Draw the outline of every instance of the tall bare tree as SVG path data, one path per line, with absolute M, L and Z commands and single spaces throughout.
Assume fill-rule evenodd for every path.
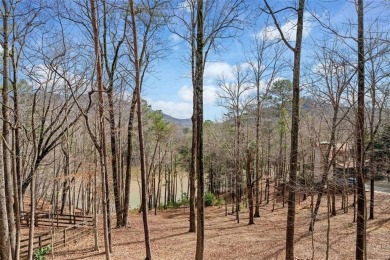
M 195 77 L 193 89 L 194 93 L 194 100 L 193 100 L 195 109 L 194 112 L 194 123 L 196 128 L 195 133 L 196 133 L 195 144 L 195 159 L 197 183 L 197 239 L 195 260 L 202 260 L 204 252 L 204 193 L 203 148 L 203 78 L 205 62 L 204 57 L 204 42 L 205 44 L 204 35 L 204 5 L 203 0 L 197 0 L 197 8 L 196 17 L 197 25 L 195 59 L 195 68 L 194 77 Z
M 358 63 L 358 89 L 357 96 L 358 94 L 356 121 L 356 155 L 357 177 L 357 214 L 356 237 L 356 259 L 361 260 L 365 259 L 366 247 L 366 223 L 365 219 L 366 215 L 366 200 L 365 193 L 364 174 L 363 172 L 365 160 L 364 143 L 364 115 L 365 103 L 364 105 L 365 82 L 365 60 L 364 37 L 364 11 L 363 0 L 358 0 L 357 3 L 358 34 L 357 41 L 358 49 L 357 47 Z
M 108 83 L 106 84 L 105 91 L 107 95 L 109 120 L 110 134 L 111 171 L 112 171 L 113 188 L 114 194 L 114 202 L 116 214 L 116 227 L 120 227 L 122 223 L 124 223 L 122 212 L 123 208 L 120 197 L 121 195 L 120 166 L 119 147 L 118 140 L 119 138 L 118 133 L 119 133 L 116 121 L 116 116 L 114 104 L 114 87 L 118 72 L 117 70 L 119 61 L 125 41 L 127 29 L 128 10 L 126 7 L 124 12 L 120 9 L 116 10 L 115 4 L 110 4 L 102 0 L 103 14 L 102 50 L 102 66 L 104 66 L 104 71 L 107 75 L 107 79 Z M 119 19 L 115 15 L 113 19 L 110 15 L 114 13 L 120 13 Z
M 366 145 L 366 152 L 368 152 L 369 162 L 370 192 L 370 196 L 369 219 L 374 219 L 374 200 L 375 180 L 378 174 L 378 161 L 376 157 L 375 145 L 377 138 L 378 130 L 382 127 L 384 110 L 388 101 L 389 95 L 389 84 L 388 79 L 389 75 L 389 62 L 388 58 L 390 53 L 390 48 L 388 44 L 383 41 L 386 37 L 386 34 L 382 32 L 380 26 L 377 24 L 372 24 L 366 31 L 366 39 L 365 44 L 366 60 L 365 64 L 368 77 L 367 83 L 369 84 L 370 90 L 370 102 L 368 106 L 366 106 L 366 115 L 368 122 L 369 140 Z
M 145 82 L 148 74 L 153 73 L 153 63 L 165 56 L 166 46 L 165 39 L 160 35 L 161 28 L 165 26 L 168 18 L 167 12 L 168 0 L 153 0 L 151 1 L 143 1 L 135 6 L 136 14 L 135 14 L 138 20 L 137 26 L 138 30 L 138 52 L 139 56 L 138 58 L 141 90 Z M 133 145 L 132 142 L 134 131 L 134 119 L 135 115 L 137 98 L 136 89 L 133 88 L 128 121 L 127 130 L 127 146 L 126 163 L 124 190 L 124 199 L 122 213 L 123 214 L 121 226 L 126 226 L 129 208 L 130 196 L 131 170 L 131 165 Z M 128 50 L 127 56 L 130 62 L 130 69 L 126 62 L 121 65 L 128 74 L 132 75 L 135 67 L 134 52 L 132 37 L 129 36 L 125 39 Z M 125 79 L 128 84 L 134 84 L 134 78 L 130 76 L 131 80 Z M 132 24 L 130 20 L 128 24 Z
M 175 11 L 176 27 L 172 29 L 173 33 L 177 35 L 187 43 L 189 47 L 189 60 L 191 67 L 191 73 L 193 88 L 193 136 L 192 149 L 194 155 L 198 153 L 195 151 L 201 152 L 202 147 L 197 147 L 201 138 L 202 134 L 197 132 L 199 128 L 202 129 L 202 122 L 198 124 L 197 120 L 203 118 L 203 108 L 197 107 L 203 97 L 203 78 L 204 68 L 210 52 L 220 44 L 222 39 L 234 37 L 237 33 L 237 28 L 240 28 L 246 10 L 244 0 L 224 1 L 218 1 L 214 0 L 205 2 L 196 0 L 187 0 L 174 3 L 180 7 L 172 7 Z M 193 154 L 192 159 L 190 174 L 190 232 L 194 232 L 195 224 L 195 210 L 193 209 L 195 200 L 195 179 L 196 173 L 203 175 L 198 168 L 203 166 L 198 165 L 202 159 L 196 158 Z M 199 182 L 204 180 L 197 180 L 199 186 Z M 203 258 L 203 255 L 198 256 Z M 201 94 L 201 96 L 196 95 Z
M 250 48 L 250 52 L 247 58 L 247 61 L 251 67 L 253 82 L 256 88 L 256 134 L 255 169 L 255 181 L 256 179 L 255 188 L 255 206 L 254 217 L 260 217 L 260 181 L 262 177 L 262 173 L 260 173 L 260 142 L 261 130 L 260 132 L 262 109 L 264 102 L 267 98 L 270 87 L 280 69 L 279 62 L 281 60 L 281 56 L 284 50 L 281 45 L 269 39 L 266 34 L 262 35 L 256 35 L 253 43 Z M 269 176 L 269 171 L 266 175 Z M 265 83 L 265 89 L 263 84 L 263 83 Z
M 309 90 L 315 97 L 324 102 L 324 106 L 321 117 L 325 123 L 319 131 L 324 132 L 321 136 L 326 138 L 324 144 L 324 140 L 318 140 L 320 147 L 322 167 L 321 186 L 319 190 L 315 207 L 312 213 L 309 231 L 313 232 L 322 197 L 324 192 L 329 191 L 326 187 L 328 184 L 328 176 L 332 167 L 335 172 L 336 161 L 336 157 L 340 149 L 346 149 L 343 147 L 337 146 L 338 130 L 348 114 L 351 108 L 344 105 L 346 98 L 346 91 L 349 87 L 356 74 L 356 70 L 349 63 L 345 62 L 348 51 L 340 47 L 340 42 L 336 41 L 330 44 L 325 42 L 323 46 L 316 51 L 314 60 L 317 62 L 312 73 L 312 88 Z M 336 181 L 336 176 L 333 177 Z
M 11 248 L 11 254 L 13 258 L 15 254 L 15 243 L 16 235 L 14 209 L 14 187 L 11 168 L 11 133 L 9 101 L 9 82 L 10 77 L 9 72 L 9 58 L 10 48 L 9 44 L 10 38 L 10 27 L 9 23 L 11 12 L 8 1 L 2 1 L 1 16 L 2 14 L 2 34 L 3 38 L 1 42 L 3 50 L 3 68 L 2 75 L 3 73 L 2 92 L 2 146 L 3 172 L 5 179 L 6 199 L 7 215 L 9 234 L 9 241 Z
M 142 187 L 141 185 L 142 192 L 141 195 L 142 203 L 141 203 L 143 218 L 144 236 L 145 240 L 146 258 L 144 259 L 150 260 L 152 259 L 150 242 L 149 233 L 148 218 L 147 197 L 147 193 L 146 167 L 144 145 L 142 111 L 141 88 L 141 79 L 139 59 L 138 48 L 137 30 L 136 15 L 134 7 L 134 0 L 129 0 L 132 30 L 133 36 L 133 51 L 134 55 L 135 75 L 135 87 L 137 99 L 137 110 L 138 132 L 140 154 L 141 174 Z
M 244 113 L 248 111 L 248 108 L 255 99 L 254 93 L 250 93 L 254 90 L 254 85 L 250 83 L 249 70 L 242 65 L 236 65 L 233 69 L 233 80 L 228 80 L 225 76 L 219 77 L 218 83 L 220 90 L 218 95 L 220 99 L 220 105 L 227 109 L 228 113 L 232 115 L 234 121 L 235 137 L 235 146 L 234 150 L 235 166 L 235 185 L 236 183 L 235 191 L 236 219 L 238 224 L 240 219 L 239 217 L 241 198 L 243 174 L 243 169 L 242 164 L 244 156 L 242 145 L 242 117 Z
M 300 69 L 303 28 L 303 21 L 305 0 L 298 0 L 298 7 L 291 7 L 297 14 L 297 16 L 295 46 L 293 47 L 287 40 L 276 17 L 276 13 L 281 11 L 274 11 L 269 5 L 267 0 L 264 0 L 265 5 L 273 20 L 276 27 L 280 34 L 281 38 L 286 45 L 294 54 L 293 77 L 293 89 L 292 112 L 291 142 L 290 163 L 290 170 L 288 186 L 289 193 L 288 198 L 288 211 L 287 218 L 286 241 L 286 259 L 290 260 L 294 259 L 294 254 L 295 212 L 295 203 L 296 175 L 298 168 L 298 143 L 299 121 L 299 107 L 300 85 Z
M 106 150 L 105 129 L 104 118 L 103 81 L 101 57 L 99 41 L 99 35 L 96 12 L 96 5 L 95 0 L 90 0 L 91 12 L 91 19 L 93 32 L 94 46 L 97 76 L 98 97 L 99 119 L 100 143 L 98 147 L 99 152 L 100 156 L 100 164 L 102 187 L 103 214 L 104 239 L 105 249 L 105 255 L 107 260 L 111 258 L 110 253 L 109 228 L 108 230 L 107 215 L 108 214 L 107 207 L 107 195 L 108 191 L 106 188 L 106 182 L 108 171 Z

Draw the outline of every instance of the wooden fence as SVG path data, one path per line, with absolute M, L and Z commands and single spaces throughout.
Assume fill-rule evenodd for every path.
M 35 226 L 47 226 L 52 227 L 52 231 L 43 233 L 38 235 L 35 235 L 33 241 L 33 251 L 49 246 L 55 249 L 66 246 L 69 243 L 77 240 L 93 233 L 94 229 L 93 217 L 77 215 L 66 215 L 41 213 L 36 215 L 35 222 Z M 28 251 L 29 239 L 27 238 L 20 241 L 20 255 L 21 259 L 27 259 Z M 28 217 L 24 220 L 29 224 Z
M 76 224 L 80 225 L 93 226 L 93 217 L 90 216 L 76 215 L 54 214 L 48 213 L 35 213 L 35 226 L 53 226 L 57 228 L 62 227 L 68 227 L 71 225 L 76 225 Z M 29 213 L 25 212 L 21 212 L 21 224 L 26 224 L 28 227 L 30 223 L 30 218 Z

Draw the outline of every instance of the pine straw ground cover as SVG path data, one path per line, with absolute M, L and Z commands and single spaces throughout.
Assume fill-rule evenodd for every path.
M 284 259 L 285 251 L 285 228 L 287 207 L 283 208 L 278 204 L 273 213 L 271 204 L 261 206 L 261 218 L 255 220 L 256 224 L 248 226 L 247 210 L 242 210 L 240 224 L 236 223 L 233 215 L 224 216 L 224 207 L 212 207 L 206 209 L 205 254 L 205 259 Z M 194 259 L 196 243 L 196 235 L 188 232 L 188 209 L 160 211 L 157 216 L 150 214 L 149 219 L 151 235 L 152 255 L 153 259 L 180 259 Z M 314 244 L 314 259 L 325 259 L 327 226 L 326 199 L 322 201 L 319 217 L 313 236 L 308 230 L 310 218 L 310 199 L 297 205 L 295 245 L 295 253 L 296 259 L 312 259 L 312 240 Z M 376 218 L 372 221 L 368 220 L 367 227 L 367 237 L 368 259 L 381 259 L 388 260 L 390 256 L 390 194 L 376 193 Z M 354 259 L 356 228 L 353 218 L 353 208 L 349 208 L 349 212 L 345 214 L 338 210 L 337 216 L 330 218 L 330 240 L 329 259 Z M 131 228 L 112 230 L 113 248 L 112 259 L 145 259 L 142 220 L 141 215 L 133 214 L 130 218 Z M 55 259 L 106 259 L 103 251 L 102 230 L 99 229 L 101 252 L 93 251 L 94 243 L 93 235 L 55 252 Z M 340 204 L 340 198 L 336 201 Z M 339 210 L 341 205 L 337 204 Z

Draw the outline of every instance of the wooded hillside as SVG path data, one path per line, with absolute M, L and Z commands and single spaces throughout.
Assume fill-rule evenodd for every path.
M 33 259 L 51 255 L 66 258 L 71 247 L 68 242 L 88 237 L 92 250 L 104 252 L 105 259 L 163 258 L 170 259 L 178 258 L 178 252 L 159 252 L 160 239 L 171 244 L 169 230 L 161 230 L 164 236 L 159 237 L 158 221 L 170 228 L 181 230 L 191 246 L 183 250 L 182 258 L 209 259 L 284 259 L 389 258 L 389 248 L 379 249 L 372 247 L 389 239 L 388 194 L 390 190 L 390 76 L 389 1 L 356 1 L 352 2 L 328 1 L 179 0 L 74 0 L 62 1 L 40 0 L 3 0 L 0 4 L 1 82 L 0 213 L 0 260 Z M 235 241 L 248 238 L 250 254 L 217 237 L 240 234 Z M 354 249 L 343 252 L 336 239 L 348 237 L 341 245 Z M 125 245 L 132 252 L 125 256 L 115 253 Z M 142 251 L 138 241 L 122 239 L 127 235 L 142 238 Z M 267 232 L 271 232 L 276 248 L 269 244 Z M 254 240 L 262 244 L 260 251 L 255 250 Z M 209 245 L 220 247 L 221 254 Z M 226 228 L 219 222 L 229 222 Z

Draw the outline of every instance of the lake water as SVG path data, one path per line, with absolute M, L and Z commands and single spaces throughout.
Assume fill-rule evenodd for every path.
M 130 192 L 130 209 L 139 208 L 141 204 L 140 188 L 141 184 L 141 180 L 138 173 L 136 176 L 135 173 L 132 177 Z M 183 172 L 179 172 L 181 173 L 178 173 L 177 182 L 177 189 L 176 196 L 177 200 L 181 198 L 181 194 L 188 191 L 188 173 Z M 160 200 L 162 204 L 164 202 L 165 186 L 165 182 L 163 177 L 162 179 L 161 196 Z M 156 179 L 156 185 L 158 180 L 159 179 Z

